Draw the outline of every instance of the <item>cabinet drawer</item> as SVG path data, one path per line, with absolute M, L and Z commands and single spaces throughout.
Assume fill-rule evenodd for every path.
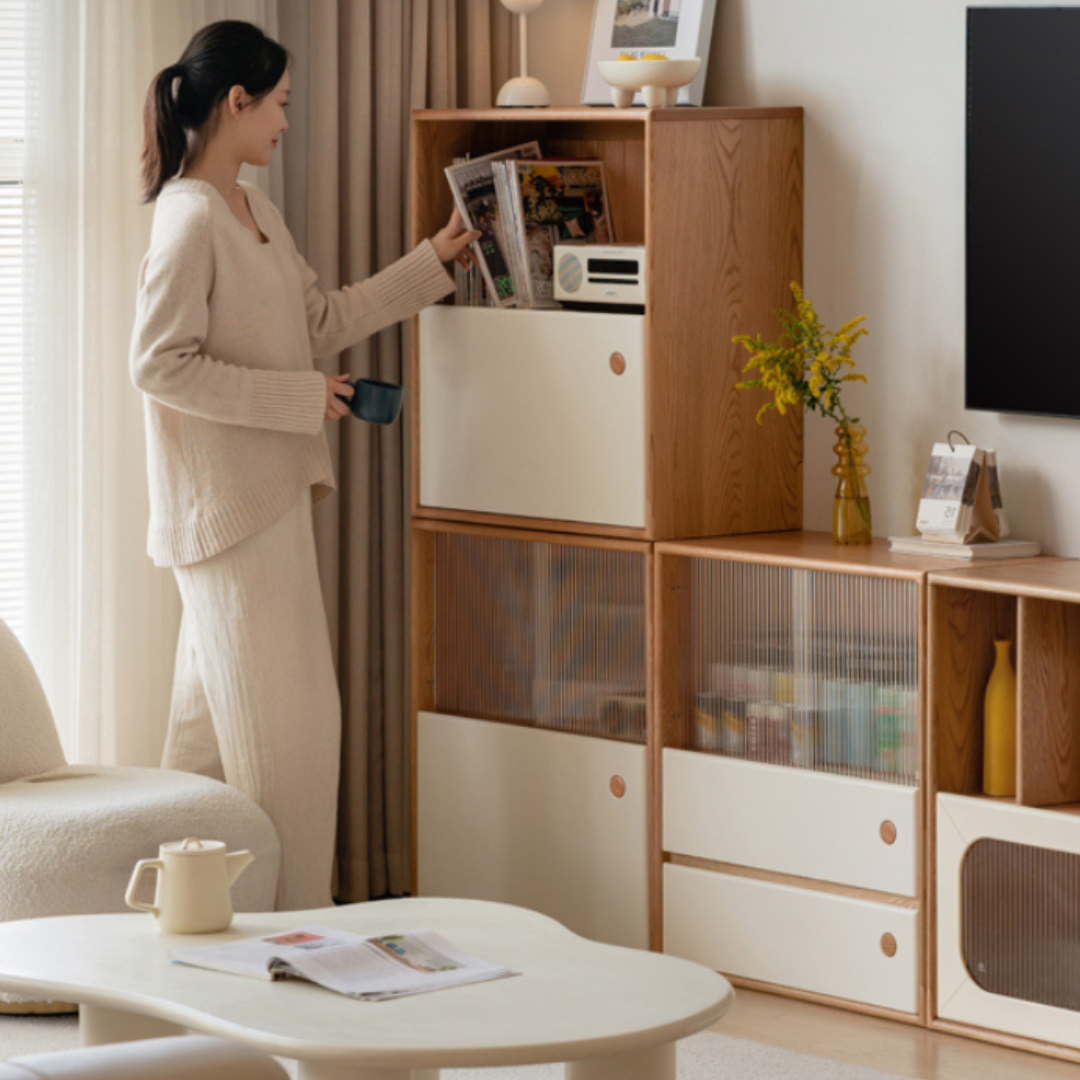
M 917 896 L 917 789 L 667 748 L 663 759 L 664 849 L 669 852 L 907 896 Z
M 646 750 L 644 746 L 421 711 L 418 724 L 418 881 L 420 894 L 500 901 L 540 910 L 585 937 L 631 947 L 648 948 L 648 880 L 646 826 Z M 621 798 L 612 794 L 611 777 L 620 776 L 626 788 Z
M 419 497 L 422 506 L 645 528 L 644 316 L 600 313 L 502 310 L 434 305 L 420 314 Z M 618 353 L 622 359 L 612 367 L 612 355 Z
M 770 882 L 669 864 L 664 866 L 664 948 L 667 953 L 689 959 L 728 974 L 911 1013 L 918 1010 L 918 939 L 916 910 L 801 889 Z M 891 957 L 882 946 L 885 935 L 890 935 L 896 947 Z

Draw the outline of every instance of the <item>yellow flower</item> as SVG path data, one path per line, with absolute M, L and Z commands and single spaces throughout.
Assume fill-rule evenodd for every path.
M 776 311 L 782 330 L 779 341 L 766 343 L 761 336 L 739 335 L 731 340 L 747 349 L 750 357 L 742 370 L 745 375 L 756 371 L 759 378 L 736 383 L 739 388 L 765 390 L 772 397 L 758 410 L 757 419 L 760 424 L 766 412 L 774 408 L 783 414 L 788 408 L 802 405 L 840 423 L 848 422 L 849 418 L 840 401 L 840 384 L 844 382 L 867 382 L 866 376 L 853 370 L 854 364 L 850 354 L 854 344 L 868 332 L 864 325 L 865 315 L 845 322 L 835 334 L 828 331 L 820 324 L 813 301 L 807 298 L 796 281 L 790 285 L 796 311 Z M 839 374 L 842 368 L 850 369 L 844 374 Z

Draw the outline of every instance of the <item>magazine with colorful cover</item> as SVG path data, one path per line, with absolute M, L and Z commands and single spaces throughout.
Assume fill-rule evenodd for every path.
M 493 162 L 520 158 L 535 159 L 540 157 L 540 146 L 535 140 L 448 166 L 445 171 L 455 203 L 459 210 L 466 228 L 479 231 L 482 235 L 473 247 L 493 306 L 512 307 L 516 302 L 513 277 L 510 271 L 505 235 L 500 216 L 500 205 L 496 195 L 492 166 Z
M 528 307 L 561 307 L 554 299 L 553 280 L 553 250 L 556 242 L 565 241 L 604 244 L 614 243 L 604 161 L 599 160 L 542 159 L 507 162 L 511 190 L 515 196 L 514 215 L 515 232 L 510 244 L 517 246 L 524 273 L 524 291 Z

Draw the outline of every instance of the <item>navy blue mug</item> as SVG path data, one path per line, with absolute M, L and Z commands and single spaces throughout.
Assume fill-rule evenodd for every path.
M 378 380 L 362 378 L 348 383 L 354 390 L 353 398 L 348 399 L 341 395 L 337 395 L 340 399 L 348 404 L 354 417 L 369 422 L 379 424 L 391 424 L 397 419 L 401 411 L 403 400 L 403 389 L 399 385 Z

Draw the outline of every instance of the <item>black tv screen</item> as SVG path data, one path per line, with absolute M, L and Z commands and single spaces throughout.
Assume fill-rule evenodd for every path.
M 1080 8 L 1025 7 L 968 9 L 967 153 L 966 172 L 966 346 L 965 401 L 967 408 L 1029 414 L 1080 417 Z

